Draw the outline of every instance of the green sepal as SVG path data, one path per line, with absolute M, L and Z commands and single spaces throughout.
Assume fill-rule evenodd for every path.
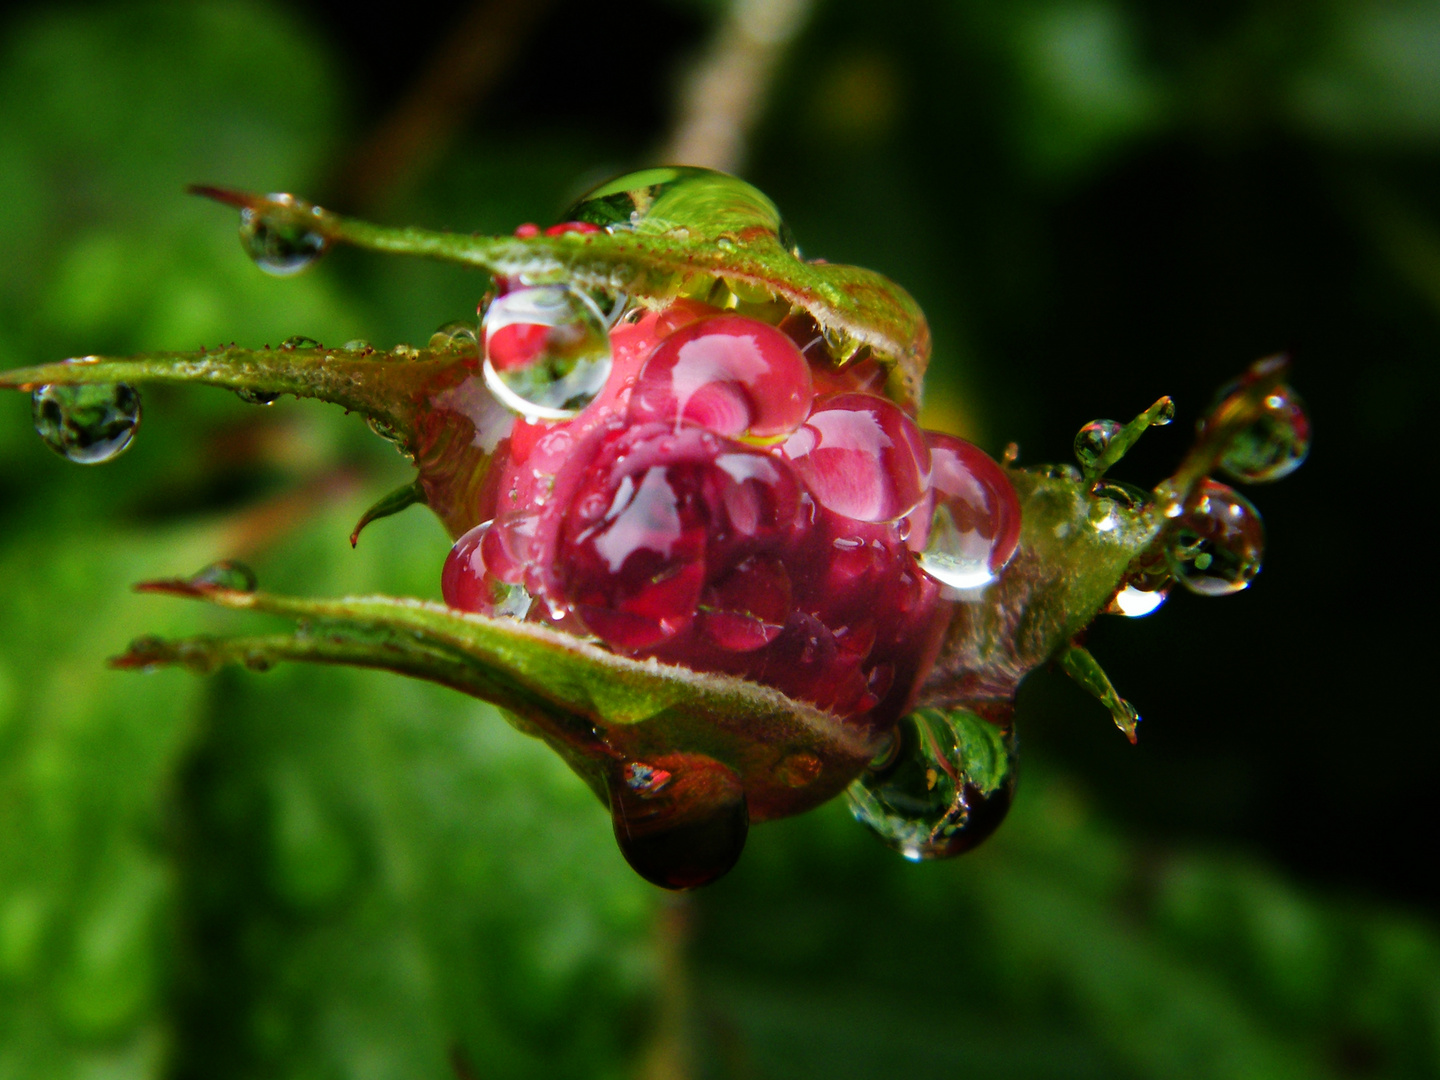
M 842 358 L 865 346 L 878 361 L 893 366 L 888 388 L 907 408 L 917 409 L 932 339 L 922 310 L 907 292 L 880 274 L 858 267 L 801 260 L 785 245 L 767 215 L 757 207 L 717 204 L 706 213 L 689 206 L 684 228 L 528 236 L 481 236 L 407 227 L 386 227 L 339 215 L 289 195 L 265 195 L 197 185 L 191 191 L 247 212 L 277 231 L 312 233 L 323 239 L 323 248 L 340 243 L 384 253 L 415 255 L 471 266 L 496 276 L 522 278 L 529 283 L 568 283 L 578 288 L 613 290 L 650 304 L 664 304 L 680 296 L 702 293 L 709 283 L 722 280 L 743 293 L 776 296 L 812 315 Z
M 607 778 L 626 762 L 675 752 L 701 753 L 729 767 L 742 779 L 753 821 L 800 813 L 840 793 L 874 755 L 877 739 L 868 729 L 791 699 L 771 688 L 732 677 L 618 656 L 579 638 L 533 623 L 485 617 L 418 600 L 378 597 L 310 600 L 220 588 L 179 578 L 140 584 L 139 591 L 200 599 L 218 606 L 288 617 L 299 624 L 294 633 L 241 638 L 201 637 L 175 641 L 141 637 L 111 665 L 128 670 L 180 665 L 203 674 L 229 663 L 261 670 L 285 660 L 382 669 L 442 684 L 504 708 L 520 729 L 546 741 L 604 800 Z
M 1071 644 L 1057 655 L 1057 662 L 1064 672 L 1108 709 L 1116 725 L 1133 745 L 1138 741 L 1137 726 L 1141 718 L 1133 705 L 1119 695 L 1103 669 L 1088 650 L 1077 644 Z
M 413 505 L 426 504 L 427 498 L 424 488 L 418 480 L 402 486 L 388 493 L 366 510 L 355 526 L 350 537 L 352 548 L 357 545 L 360 534 L 367 525 L 373 522 L 399 513 Z

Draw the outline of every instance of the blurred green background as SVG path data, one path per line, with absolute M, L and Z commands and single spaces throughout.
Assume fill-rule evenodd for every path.
M 1076 428 L 1175 395 L 1182 422 L 1148 436 L 1119 474 L 1149 485 L 1166 473 L 1214 389 L 1259 356 L 1289 349 L 1319 434 L 1310 464 L 1280 486 L 1252 492 L 1270 527 L 1269 565 L 1251 591 L 1220 603 L 1180 595 L 1147 620 L 1101 619 L 1088 643 L 1147 720 L 1131 749 L 1100 708 L 1054 673 L 1037 672 L 1020 695 L 1024 772 L 1012 818 L 980 852 L 945 865 L 907 865 L 849 819 L 843 805 L 755 830 L 740 868 L 710 890 L 676 901 L 634 877 L 613 847 L 607 815 L 554 758 L 477 702 L 392 676 L 329 670 L 122 675 L 103 666 L 132 636 L 236 629 L 238 619 L 128 592 L 129 583 L 243 557 L 275 591 L 437 596 L 446 537 L 419 509 L 373 526 L 353 552 L 344 538 L 365 505 L 408 477 L 403 462 L 354 417 L 288 399 L 262 410 L 219 392 L 150 391 L 137 445 L 106 468 L 72 467 L 38 443 L 22 396 L 0 398 L 0 1078 L 864 1077 L 1432 1077 L 1440 1074 L 1439 784 L 1432 690 L 1434 579 L 1423 545 L 1440 345 L 1440 3 L 1435 0 L 950 0 L 827 0 L 766 54 L 741 168 L 783 208 L 808 254 L 877 267 L 911 289 L 929 313 L 937 339 L 927 419 L 1027 461 L 1065 460 Z M 232 214 L 180 194 L 191 181 L 296 192 L 389 221 L 495 232 L 550 219 L 590 182 L 660 157 L 685 116 L 685 83 L 742 22 L 792 5 L 694 0 L 429 2 L 363 19 L 350 4 L 222 2 L 10 4 L 0 16 L 0 362 L 9 367 L 77 354 L 313 338 L 424 342 L 436 325 L 472 314 L 484 281 L 459 270 L 341 251 L 292 281 L 264 277 L 239 252 Z

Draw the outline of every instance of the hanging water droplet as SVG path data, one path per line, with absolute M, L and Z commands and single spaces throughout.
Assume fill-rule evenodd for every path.
M 635 871 L 652 883 L 668 889 L 691 889 L 714 881 L 735 866 L 747 838 L 749 819 L 744 788 L 735 772 L 719 762 L 701 754 L 675 753 L 628 764 L 617 769 L 608 786 L 614 832 L 621 852 Z
M 1205 596 L 1225 595 L 1246 589 L 1261 568 L 1264 542 L 1263 523 L 1257 510 L 1247 499 L 1226 485 L 1206 478 L 1197 494 L 1173 520 L 1166 555 L 1175 578 L 1190 591 Z
M 274 276 L 286 277 L 299 273 L 315 263 L 327 250 L 330 241 L 320 232 L 300 221 L 286 220 L 281 214 L 267 213 L 247 207 L 241 209 L 240 239 L 244 249 L 260 269 Z M 271 195 L 270 200 L 294 204 L 293 197 L 286 195 Z
M 406 439 L 403 433 L 387 420 L 373 416 L 366 416 L 366 425 L 376 434 L 387 441 L 403 449 L 406 445 Z
M 1017 753 L 1013 730 L 989 722 L 966 708 L 922 708 L 902 717 L 885 752 L 846 791 L 852 813 L 886 843 L 910 860 L 946 858 L 970 850 L 990 835 L 1002 821 L 1012 801 L 1016 777 Z
M 1128 617 L 1143 617 L 1158 609 L 1166 600 L 1174 579 L 1162 550 L 1150 547 L 1133 561 L 1119 589 L 1105 610 L 1109 614 L 1122 615 Z
M 1172 398 L 1164 396 L 1157 403 L 1150 422 L 1152 427 L 1167 426 L 1174 421 L 1176 413 L 1176 407 Z
M 433 350 L 472 350 L 478 352 L 478 335 L 476 325 L 463 321 L 453 321 L 440 326 L 429 338 L 429 348 Z
M 248 593 L 256 591 L 259 581 L 254 571 L 243 563 L 233 560 L 220 560 L 209 565 L 189 578 L 191 584 Z
M 107 384 L 96 383 L 72 385 L 54 384 L 39 387 L 32 392 L 32 415 L 36 430 L 46 445 L 59 454 L 76 463 L 97 464 L 111 460 L 129 447 L 141 418 L 141 400 L 137 389 L 125 383 Z
M 1168 595 L 1168 590 L 1144 590 L 1133 584 L 1127 584 L 1119 590 L 1106 609 L 1106 613 L 1123 615 L 1129 617 L 1143 617 L 1158 609 L 1165 601 Z
M 482 324 L 485 357 L 483 371 L 486 384 L 504 406 L 531 419 L 566 419 L 577 415 L 603 390 L 612 366 L 611 346 L 603 317 L 588 296 L 567 284 L 517 289 L 496 298 L 487 310 Z
M 1281 383 L 1262 400 L 1263 412 L 1255 421 L 1236 435 L 1224 448 L 1218 462 L 1220 470 L 1235 480 L 1245 483 L 1273 482 L 1290 474 L 1305 461 L 1311 446 L 1311 426 L 1302 402 L 1290 386 Z M 1221 408 L 1225 399 L 1243 388 L 1244 380 L 1220 393 Z
M 239 388 L 234 391 L 237 397 L 246 404 L 262 406 L 272 405 L 281 395 L 276 392 L 268 392 L 245 388 Z
M 302 335 L 294 335 L 282 341 L 280 348 L 284 350 L 306 350 L 323 348 L 320 342 L 312 338 Z
M 1083 426 L 1076 435 L 1074 442 L 1074 454 L 1082 469 L 1087 472 L 1092 472 L 1114 439 L 1123 429 L 1123 425 L 1113 420 L 1104 419 L 1092 421 Z

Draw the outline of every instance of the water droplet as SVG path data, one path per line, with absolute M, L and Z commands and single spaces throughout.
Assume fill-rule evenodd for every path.
M 1156 404 L 1151 421 L 1151 426 L 1167 426 L 1174 420 L 1176 413 L 1176 407 L 1172 398 L 1164 396 Z
M 431 335 L 428 345 L 431 350 L 451 349 L 456 350 L 472 350 L 478 352 L 478 334 L 476 325 L 462 321 L 452 321 L 441 326 Z
M 1263 523 L 1257 510 L 1246 498 L 1224 484 L 1206 478 L 1202 483 L 1199 492 L 1170 524 L 1167 558 L 1174 577 L 1191 592 L 1208 596 L 1225 595 L 1246 589 L 1261 568 L 1264 542 Z
M 236 395 L 241 401 L 251 405 L 266 406 L 273 404 L 281 395 L 277 393 L 267 392 L 246 388 L 239 388 L 234 391 Z
M 892 521 L 908 515 L 924 499 L 931 472 L 931 453 L 919 428 L 902 409 L 882 397 L 861 393 L 839 393 L 819 401 L 803 425 L 782 445 L 782 451 L 817 502 L 831 511 L 854 520 L 870 522 Z
M 776 328 L 742 316 L 723 315 L 696 321 L 665 338 L 645 360 L 629 404 L 630 421 L 689 422 L 726 436 L 773 440 L 797 429 L 809 414 L 814 396 L 810 366 L 790 338 Z
M 129 447 L 141 418 L 141 400 L 137 389 L 125 383 L 97 384 L 54 384 L 38 387 L 32 394 L 32 412 L 35 429 L 47 446 L 73 462 L 84 464 L 97 464 L 111 460 Z
M 448 606 L 493 617 L 526 618 L 533 603 L 532 595 L 520 584 L 518 572 L 505 573 L 507 567 L 503 554 L 497 558 L 495 553 L 503 551 L 496 544 L 505 531 L 497 533 L 492 522 L 485 522 L 469 531 L 456 541 L 444 564 L 441 581 L 442 595 Z M 523 567 L 512 567 L 512 571 L 523 571 Z
M 675 753 L 628 764 L 617 770 L 608 787 L 614 832 L 621 852 L 634 870 L 651 883 L 677 891 L 698 887 L 720 878 L 736 864 L 746 841 L 749 819 L 744 788 L 736 772 L 713 759 L 701 754 Z
M 299 273 L 315 263 L 327 250 L 329 242 L 322 233 L 299 222 L 288 220 L 280 214 L 270 214 L 247 207 L 241 210 L 240 238 L 243 248 L 260 269 L 272 275 L 283 277 Z M 269 200 L 293 204 L 293 197 L 286 195 L 271 195 Z
M 634 231 L 656 234 L 670 233 L 715 237 L 723 233 L 750 236 L 757 227 L 773 235 L 786 250 L 796 251 L 794 239 L 771 200 L 751 184 L 722 172 L 696 167 L 658 167 L 625 174 L 594 189 L 562 215 L 564 220 L 590 223 L 611 232 Z
M 612 366 L 612 352 L 604 319 L 589 296 L 569 286 L 554 285 L 518 289 L 496 298 L 486 311 L 482 326 L 485 346 L 484 375 L 487 386 L 505 406 L 530 419 L 567 419 L 578 414 L 603 390 Z
M 348 352 L 364 352 L 372 350 L 372 345 L 367 340 L 361 339 L 352 339 L 341 346 L 342 350 Z
M 302 335 L 294 335 L 281 342 L 280 348 L 284 350 L 310 350 L 323 348 L 320 342 L 312 338 Z
M 1123 425 L 1113 420 L 1104 419 L 1092 421 L 1083 426 L 1076 435 L 1074 442 L 1074 453 L 1082 469 L 1088 472 L 1093 471 L 1114 439 L 1123 429 Z
M 257 576 L 253 570 L 243 563 L 233 560 L 220 560 L 209 565 L 189 578 L 191 584 L 248 593 L 256 591 L 258 585 Z
M 388 421 L 378 417 L 366 416 L 366 424 L 371 430 L 385 440 L 403 448 L 406 442 L 405 436 Z
M 1287 385 L 1281 384 L 1263 399 L 1263 412 L 1254 422 L 1240 432 L 1225 446 L 1218 463 L 1220 470 L 1241 483 L 1262 483 L 1276 481 L 1290 474 L 1305 461 L 1311 447 L 1311 428 L 1308 416 L 1298 395 Z M 1239 386 L 1233 385 L 1220 393 L 1220 402 L 1240 391 L 1244 384 L 1244 379 Z
M 1118 591 L 1107 609 L 1107 613 L 1123 615 L 1129 617 L 1143 617 L 1158 609 L 1168 597 L 1168 590 L 1144 590 L 1133 584 L 1127 584 Z
M 925 501 L 906 519 L 911 526 L 907 540 L 922 570 L 941 584 L 957 589 L 976 589 L 993 581 L 1015 553 L 1020 534 L 1021 512 L 1018 497 L 1001 467 L 975 445 L 937 432 L 924 432 L 931 455 L 931 498 Z
M 846 791 L 853 815 L 909 860 L 946 858 L 970 850 L 990 835 L 1008 812 L 1015 786 L 1017 758 L 1013 729 L 990 723 L 968 709 L 921 708 L 900 719 L 890 745 Z

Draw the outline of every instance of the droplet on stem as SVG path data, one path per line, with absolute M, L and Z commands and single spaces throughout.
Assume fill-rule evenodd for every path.
M 315 263 L 328 249 L 329 241 L 321 232 L 300 222 L 289 220 L 278 214 L 259 211 L 250 207 L 241 207 L 241 221 L 239 234 L 243 248 L 261 270 L 275 276 L 286 277 L 301 272 Z M 294 204 L 293 197 L 281 194 L 269 196 L 267 201 Z
M 1251 424 L 1236 434 L 1224 448 L 1217 463 L 1221 471 L 1241 483 L 1265 483 L 1282 479 L 1300 466 L 1308 455 L 1311 443 L 1311 425 L 1303 404 L 1293 389 L 1282 382 L 1262 399 L 1263 411 Z M 1223 409 L 1225 400 L 1244 389 L 1246 380 L 1222 390 L 1216 409 Z
M 190 577 L 191 584 L 248 593 L 256 591 L 258 585 L 258 578 L 253 569 L 241 562 L 234 560 L 219 560 L 209 565 Z
M 124 383 L 93 384 L 55 384 L 40 386 L 32 392 L 32 415 L 36 431 L 48 447 L 71 461 L 82 464 L 99 464 L 113 459 L 129 447 L 141 418 L 141 398 L 136 388 Z
M 966 708 L 945 709 L 921 708 L 900 719 L 889 745 L 867 772 L 846 790 L 853 815 L 908 859 L 917 861 L 950 857 L 972 849 L 991 834 L 1007 814 L 1013 796 L 1017 772 L 1017 754 L 1013 728 L 995 725 Z
M 1114 420 L 1102 419 L 1089 422 L 1080 429 L 1074 440 L 1074 453 L 1082 469 L 1089 473 L 1094 469 L 1113 441 L 1123 431 L 1123 425 Z
M 431 335 L 428 344 L 432 350 L 450 349 L 459 350 L 473 350 L 478 352 L 478 334 L 476 325 L 463 321 L 452 321 L 444 324 Z
M 1247 588 L 1261 567 L 1264 544 L 1263 523 L 1257 510 L 1246 498 L 1226 485 L 1207 478 L 1203 480 L 1197 493 L 1172 521 L 1167 550 L 1167 559 L 1176 579 L 1191 592 L 1208 596 L 1227 595 Z
M 568 419 L 578 414 L 603 390 L 612 366 L 612 352 L 604 319 L 589 296 L 567 284 L 516 289 L 494 299 L 485 312 L 482 324 L 485 357 L 483 371 L 486 384 L 504 406 L 530 419 Z

